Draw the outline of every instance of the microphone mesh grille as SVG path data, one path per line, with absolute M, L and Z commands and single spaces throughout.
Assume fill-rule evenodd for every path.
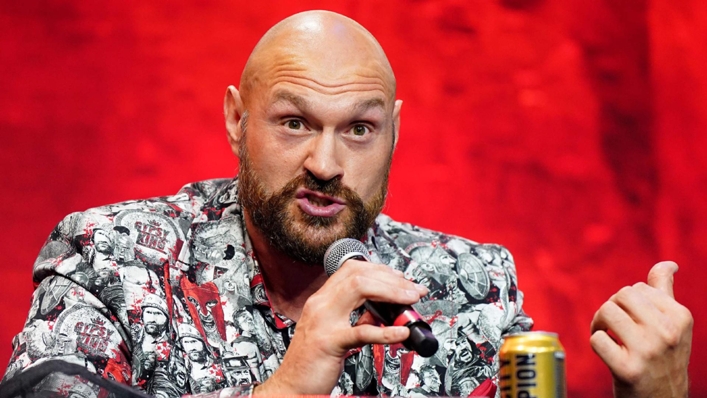
M 329 247 L 324 256 L 324 265 L 327 275 L 330 276 L 340 268 L 345 261 L 353 257 L 362 257 L 369 261 L 371 260 L 365 245 L 356 239 L 346 238 L 335 241 Z

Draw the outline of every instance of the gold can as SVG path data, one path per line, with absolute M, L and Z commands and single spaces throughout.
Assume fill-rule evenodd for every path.
M 565 353 L 556 333 L 538 331 L 517 333 L 506 336 L 499 352 L 500 367 L 499 380 L 499 385 L 502 398 L 566 398 L 565 361 Z

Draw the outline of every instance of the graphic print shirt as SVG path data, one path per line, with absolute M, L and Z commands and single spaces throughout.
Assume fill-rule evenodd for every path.
M 26 325 L 13 341 L 14 350 L 4 380 L 51 358 L 81 365 L 104 378 L 127 384 L 159 397 L 206 393 L 227 388 L 229 393 L 247 395 L 276 371 L 296 330 L 296 323 L 271 309 L 258 264 L 245 229 L 238 197 L 238 180 L 221 179 L 188 184 L 173 196 L 119 203 L 71 214 L 58 224 L 42 248 L 34 267 L 35 292 Z M 474 242 L 395 221 L 380 214 L 364 240 L 373 260 L 404 272 L 407 278 L 428 287 L 431 293 L 413 306 L 432 327 L 441 347 L 430 359 L 419 356 L 400 345 L 368 345 L 352 351 L 345 361 L 344 371 L 331 395 L 447 396 L 497 395 L 498 351 L 504 334 L 529 330 L 533 321 L 522 312 L 523 294 L 518 290 L 514 262 L 509 252 L 501 246 Z M 37 392 L 59 392 L 66 397 L 77 392 L 86 398 L 99 397 L 99 388 L 70 376 L 52 375 L 34 387 Z M 352 324 L 362 312 L 352 312 Z

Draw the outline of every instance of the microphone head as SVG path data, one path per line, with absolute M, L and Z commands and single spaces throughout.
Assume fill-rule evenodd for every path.
M 324 256 L 324 267 L 328 276 L 330 276 L 340 268 L 346 260 L 353 258 L 367 261 L 371 261 L 366 246 L 358 240 L 349 238 L 345 238 L 336 241 L 329 246 Z

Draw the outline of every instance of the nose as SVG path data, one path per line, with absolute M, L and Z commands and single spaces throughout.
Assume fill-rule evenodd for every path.
M 312 138 L 307 158 L 304 163 L 304 168 L 310 172 L 317 178 L 324 181 L 328 181 L 338 177 L 342 177 L 344 172 L 342 164 L 343 160 L 340 158 L 342 154 L 338 149 L 338 144 L 336 135 L 334 131 L 325 130 Z

